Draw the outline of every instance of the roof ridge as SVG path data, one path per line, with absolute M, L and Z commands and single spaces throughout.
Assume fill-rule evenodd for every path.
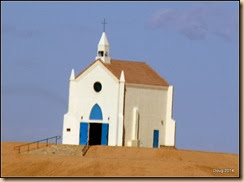
M 130 62 L 142 63 L 146 63 L 146 61 L 137 61 L 127 60 L 115 59 L 111 58 L 111 61 L 117 61 Z

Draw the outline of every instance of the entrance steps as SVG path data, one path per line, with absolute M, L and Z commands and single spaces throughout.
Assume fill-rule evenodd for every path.
M 50 155 L 71 156 L 80 156 L 80 157 L 84 156 L 88 157 L 105 158 L 122 158 L 127 159 L 132 157 L 133 155 L 133 159 L 140 158 L 156 158 L 154 157 L 159 156 L 163 157 L 164 155 L 168 156 L 172 153 L 177 153 L 177 149 L 173 147 L 152 148 L 132 147 L 126 147 L 110 146 L 94 145 L 90 146 L 86 145 L 74 145 L 62 144 L 59 144 L 55 145 L 51 145 L 47 147 L 34 150 L 26 151 L 27 152 L 22 152 L 22 154 L 31 154 Z M 166 154 L 162 154 L 167 152 L 167 155 Z
M 23 152 L 21 153 L 26 154 L 34 154 L 55 155 L 72 156 L 83 156 L 83 152 L 82 152 L 84 147 L 86 146 L 82 145 L 70 145 L 58 144 L 56 145 L 51 145 L 47 147 L 34 150 Z

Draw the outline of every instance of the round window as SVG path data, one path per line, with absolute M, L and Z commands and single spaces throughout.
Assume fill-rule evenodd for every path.
M 95 82 L 94 85 L 94 89 L 96 92 L 100 92 L 102 88 L 102 86 L 100 82 Z

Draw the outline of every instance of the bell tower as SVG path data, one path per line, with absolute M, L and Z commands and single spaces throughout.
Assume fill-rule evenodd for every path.
M 103 24 L 104 24 L 103 31 L 101 38 L 98 44 L 98 47 L 96 59 L 100 58 L 104 63 L 110 64 L 110 60 L 111 60 L 109 52 L 110 48 L 109 44 L 105 31 L 105 23 L 106 25 L 105 18 Z

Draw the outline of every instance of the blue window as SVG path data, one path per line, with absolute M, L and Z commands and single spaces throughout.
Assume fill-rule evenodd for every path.
M 90 114 L 90 118 L 88 119 L 93 120 L 102 120 L 103 119 L 102 112 L 102 111 L 98 104 L 95 104 L 92 109 Z
M 153 137 L 153 148 L 158 148 L 159 132 L 159 130 L 154 130 Z

